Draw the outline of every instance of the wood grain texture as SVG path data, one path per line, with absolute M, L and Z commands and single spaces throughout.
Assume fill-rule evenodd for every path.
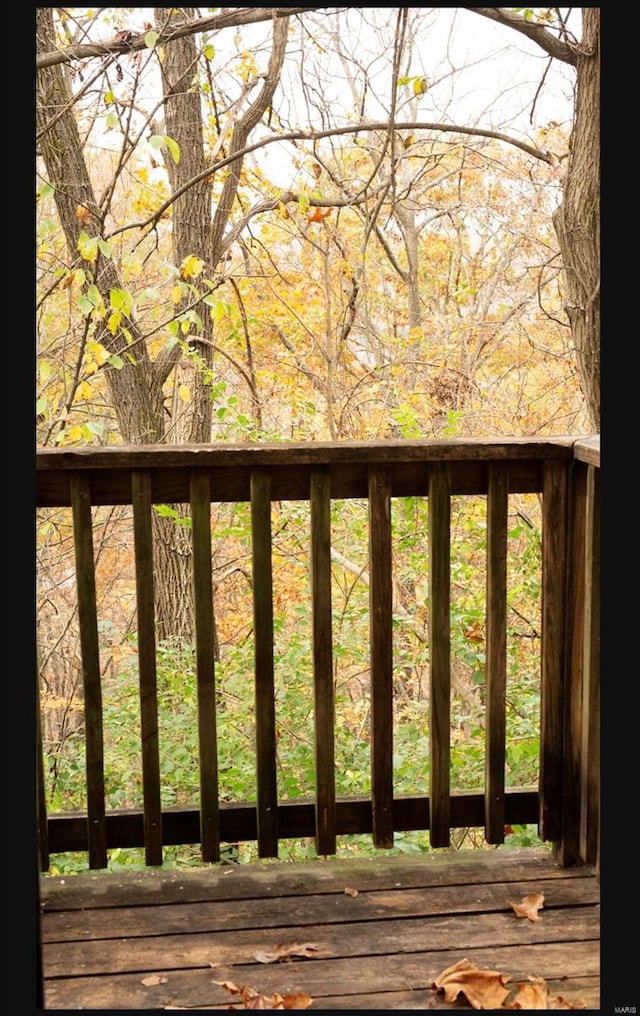
M 278 857 L 278 822 L 276 766 L 276 734 L 274 688 L 273 595 L 271 516 L 271 486 L 268 470 L 253 470 L 251 477 L 251 516 L 252 538 L 255 680 L 257 788 L 257 831 L 259 857 Z
M 599 1008 L 600 964 L 599 890 L 593 867 L 562 869 L 547 850 L 499 850 L 403 857 L 356 858 L 302 863 L 261 862 L 245 866 L 216 865 L 199 870 L 131 872 L 42 880 L 43 952 L 46 1008 L 127 1010 L 179 1007 L 228 1009 L 234 1000 L 218 981 L 252 986 L 263 994 L 305 992 L 313 998 L 313 1009 L 451 1008 L 431 987 L 441 970 L 463 958 L 509 976 L 512 984 L 531 976 L 544 978 L 559 996 Z M 259 952 L 272 952 L 279 943 L 314 943 L 310 957 L 269 964 L 259 962 Z M 546 900 L 537 923 L 517 918 L 509 904 L 532 892 L 542 892 Z M 346 894 L 345 887 L 357 890 L 357 896 Z
M 138 658 L 140 693 L 140 718 L 144 812 L 144 841 L 146 864 L 161 865 L 163 858 L 163 844 L 158 723 L 158 703 L 156 657 L 154 579 L 153 546 L 151 514 L 151 477 L 146 471 L 134 471 L 131 478 L 131 501 L 133 509 L 136 581 Z
M 193 582 L 197 677 L 201 852 L 203 861 L 214 862 L 219 860 L 220 854 L 218 767 L 215 685 L 215 642 L 214 627 L 210 488 L 208 475 L 194 471 L 190 480 L 193 558 Z
M 79 632 L 81 645 L 84 713 L 87 807 L 88 849 L 91 866 L 97 868 L 106 867 L 107 859 L 106 835 L 103 722 L 102 693 L 96 598 L 96 586 L 90 487 L 89 477 L 81 473 L 73 473 L 70 479 L 70 491 L 73 521 Z

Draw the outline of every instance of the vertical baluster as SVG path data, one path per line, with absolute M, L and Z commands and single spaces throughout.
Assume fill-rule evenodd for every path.
M 210 505 L 210 483 L 208 473 L 193 471 L 190 482 L 190 495 L 192 520 L 193 576 L 198 706 L 200 801 L 200 826 L 202 861 L 218 862 L 220 855 L 219 806 L 214 656 L 215 648 L 212 579 L 212 559 Z
M 580 833 L 581 857 L 586 864 L 599 863 L 600 756 L 600 473 L 600 469 L 589 465 L 587 475 L 587 489 L 585 587 L 586 592 L 583 660 L 582 773 L 581 828 Z
M 50 863 L 46 793 L 42 723 L 41 692 L 39 666 L 39 653 L 36 646 L 35 674 L 36 678 L 36 804 L 39 871 L 48 870 Z
M 572 865 L 580 861 L 581 790 L 583 767 L 583 707 L 585 615 L 585 602 L 587 591 L 585 584 L 586 554 L 586 482 L 587 468 L 584 463 L 574 462 L 568 487 L 567 576 L 565 583 L 565 612 L 567 631 L 565 643 L 564 688 L 563 790 L 561 838 L 556 851 L 558 858 L 563 865 Z
M 313 638 L 316 792 L 316 850 L 319 855 L 335 854 L 336 849 L 335 766 L 334 728 L 335 719 L 332 659 L 332 614 L 330 545 L 330 476 L 328 471 L 312 471 L 310 483 L 311 529 L 311 558 Z
M 84 699 L 87 788 L 88 842 L 89 866 L 93 869 L 105 868 L 107 864 L 107 846 L 105 801 L 103 727 L 102 695 L 100 671 L 91 500 L 89 478 L 81 472 L 71 476 L 70 485 L 74 532 L 76 576 Z
M 488 465 L 487 523 L 486 638 L 485 821 L 485 839 L 489 844 L 504 843 L 505 805 L 506 689 L 506 635 L 508 476 L 506 468 L 499 465 Z
M 450 655 L 450 482 L 447 464 L 435 464 L 430 471 L 429 484 L 429 553 L 430 560 L 429 583 L 430 644 L 431 663 L 430 675 L 430 842 L 433 847 L 446 847 L 450 845 L 450 737 L 451 715 L 450 692 L 451 688 Z
M 255 659 L 256 747 L 257 755 L 257 820 L 258 852 L 260 857 L 278 857 L 278 834 L 274 676 L 272 549 L 271 520 L 271 480 L 268 472 L 254 469 L 251 474 L 251 509 Z
M 132 472 L 132 497 L 134 528 L 137 605 L 139 678 L 140 694 L 145 856 L 146 864 L 150 866 L 162 865 L 162 825 L 159 750 L 154 598 L 151 481 L 149 473 L 137 470 Z
M 567 466 L 565 462 L 552 460 L 543 463 L 542 592 L 542 645 L 540 757 L 540 784 L 539 837 L 554 842 L 559 840 L 562 832 L 563 782 L 564 752 L 563 748 L 564 728 L 565 647 L 567 550 Z
M 394 845 L 393 789 L 393 667 L 391 505 L 389 471 L 384 467 L 371 467 L 369 471 L 369 522 L 371 685 L 372 814 L 373 840 L 376 847 L 388 848 Z

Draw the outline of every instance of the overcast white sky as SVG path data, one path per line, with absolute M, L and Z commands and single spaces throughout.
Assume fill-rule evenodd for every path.
M 421 25 L 409 68 L 403 67 L 402 73 L 427 76 L 429 87 L 418 103 L 418 119 L 494 129 L 534 143 L 536 127 L 552 122 L 569 124 L 572 113 L 572 69 L 550 59 L 526 37 L 463 8 L 409 8 L 411 19 L 419 17 Z M 353 52 L 354 58 L 372 77 L 364 119 L 386 120 L 392 77 L 391 60 L 394 26 L 399 8 L 342 8 L 340 16 L 343 32 L 339 43 Z M 302 15 L 299 22 L 306 26 L 304 64 L 310 80 L 315 62 L 331 96 L 330 112 L 333 122 L 344 123 L 354 120 L 354 103 L 341 66 L 329 47 L 319 52 L 310 39 L 313 23 L 326 26 L 335 21 L 320 12 Z M 311 111 L 303 102 L 299 83 L 300 33 L 294 28 L 289 48 L 290 76 L 285 68 L 281 99 L 276 104 L 293 128 L 307 128 Z M 216 52 L 215 67 L 240 50 L 254 47 L 263 66 L 266 59 L 271 29 L 268 22 L 210 34 Z M 153 8 L 110 8 L 116 19 L 115 27 L 141 32 L 145 23 L 154 23 Z M 287 166 L 289 147 L 275 144 L 265 150 L 270 165 Z M 156 100 L 160 100 L 160 82 L 154 74 L 155 84 L 149 83 Z M 574 33 L 580 34 L 579 8 L 572 16 Z M 398 109 L 398 119 L 413 119 L 407 107 Z M 114 25 L 112 20 L 104 29 L 106 35 L 113 35 Z M 410 86 L 399 92 L 400 100 L 411 94 Z M 376 23 L 390 27 L 376 31 Z M 259 138 L 260 127 L 252 137 Z M 544 87 L 537 89 L 544 77 Z

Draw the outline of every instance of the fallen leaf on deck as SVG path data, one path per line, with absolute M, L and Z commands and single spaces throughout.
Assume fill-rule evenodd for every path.
M 220 985 L 231 994 L 239 996 L 243 1005 L 232 1005 L 230 1009 L 305 1009 L 311 1006 L 313 999 L 305 993 L 289 994 L 282 995 L 276 991 L 270 996 L 263 996 L 254 988 L 247 986 L 238 986 L 231 982 L 225 981 L 221 982 L 215 981 L 213 983 Z
M 455 1002 L 461 993 L 474 1009 L 499 1009 L 509 994 L 510 989 L 504 987 L 509 978 L 497 971 L 481 970 L 467 959 L 463 959 L 443 971 L 431 985 L 432 989 L 444 992 L 444 1001 Z
M 160 984 L 167 983 L 167 977 L 163 977 L 158 975 L 151 975 L 142 979 L 141 983 L 146 986 L 154 986 Z
M 260 951 L 255 953 L 254 957 L 258 962 L 265 963 L 272 963 L 290 959 L 294 956 L 309 957 L 320 948 L 318 945 L 311 942 L 301 944 L 295 943 L 291 943 L 287 945 L 279 944 L 274 952 L 266 952 Z
M 455 1002 L 461 994 L 474 1009 L 515 1010 L 560 1009 L 586 1009 L 586 1003 L 582 1001 L 569 1002 L 561 996 L 552 996 L 544 979 L 530 976 L 527 982 L 520 982 L 515 985 L 515 994 L 508 998 L 513 987 L 505 988 L 510 976 L 498 972 L 479 969 L 467 959 L 463 959 L 454 965 L 444 970 L 431 985 L 432 990 L 443 991 L 445 1002 Z
M 345 894 L 354 898 L 358 896 L 358 890 L 349 887 L 345 887 L 344 892 Z
M 532 921 L 539 920 L 538 911 L 543 907 L 545 898 L 543 894 L 531 894 L 522 898 L 521 903 L 515 903 L 511 901 L 507 901 L 518 917 L 525 917 Z
M 503 1008 L 525 1010 L 554 1009 L 586 1009 L 586 1004 L 580 1001 L 572 1003 L 568 1002 L 561 996 L 552 996 L 544 979 L 535 977 L 530 977 L 528 982 L 518 983 L 515 997 Z

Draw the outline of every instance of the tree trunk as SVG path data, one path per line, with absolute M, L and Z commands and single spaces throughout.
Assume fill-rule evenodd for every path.
M 198 64 L 198 54 L 194 36 L 186 36 L 175 40 L 165 47 L 164 59 L 161 65 L 164 99 L 165 133 L 179 145 L 180 158 L 177 164 L 169 154 L 165 159 L 171 191 L 176 192 L 206 169 L 203 139 L 203 120 L 200 89 L 191 87 Z M 183 408 L 184 418 L 174 421 L 175 443 L 210 443 L 211 437 L 212 407 L 208 382 L 213 365 L 212 324 L 209 307 L 201 303 L 196 309 L 203 325 L 202 334 L 183 333 L 190 347 L 198 355 L 190 386 L 191 401 Z M 210 180 L 205 179 L 193 184 L 173 202 L 172 229 L 173 261 L 177 268 L 187 256 L 195 256 L 203 262 L 202 278 L 210 278 L 215 266 L 209 263 L 212 201 Z M 175 19 L 179 23 L 197 16 L 194 8 L 155 8 L 155 20 L 158 31 L 170 31 Z M 194 285 L 200 285 L 197 277 Z
M 73 101 L 59 64 L 38 71 L 37 124 L 40 150 L 54 195 L 72 263 L 77 259 L 78 238 L 83 230 L 94 236 L 102 236 L 104 211 L 98 207 L 84 157 L 78 127 L 72 111 Z M 124 444 L 144 444 L 163 443 L 165 435 L 162 383 L 177 361 L 175 352 L 154 364 L 151 360 L 144 338 L 134 320 L 128 320 L 132 343 L 119 331 L 114 335 L 104 326 L 98 326 L 95 337 L 110 353 L 120 355 L 124 362 L 123 368 L 105 371 L 105 378 Z M 174 634 L 189 639 L 193 638 L 193 613 L 189 565 L 190 533 L 186 528 L 153 512 L 157 633 L 160 640 Z M 92 278 L 108 308 L 111 289 L 125 289 L 113 261 L 98 254 Z M 38 8 L 37 13 L 37 43 L 40 52 L 52 52 L 56 47 L 52 8 Z M 90 214 L 90 223 L 82 222 L 78 214 L 79 207 Z
M 582 41 L 576 60 L 577 77 L 575 115 L 562 203 L 554 216 L 554 224 L 563 259 L 568 300 L 565 309 L 569 318 L 582 388 L 593 428 L 600 431 L 600 98 L 600 8 L 582 8 L 583 26 Z
M 185 36 L 167 44 L 161 66 L 164 100 L 165 134 L 177 143 L 181 155 L 178 163 L 168 153 L 165 160 L 171 191 L 176 192 L 206 168 L 203 140 L 203 121 L 200 90 L 191 86 L 197 70 L 198 54 L 194 36 Z M 190 530 L 173 522 L 170 518 L 156 517 L 154 521 L 154 541 L 157 559 L 156 605 L 158 639 L 178 634 L 188 639 L 193 639 L 194 613 L 191 584 L 191 547 Z M 212 321 L 208 305 L 200 304 L 195 309 L 202 322 L 201 333 L 191 325 L 191 331 L 182 334 L 195 355 L 191 363 L 193 369 L 186 380 L 191 397 L 187 404 L 176 401 L 172 423 L 174 443 L 211 443 L 212 407 L 209 382 L 213 372 Z M 210 263 L 211 183 L 201 179 L 173 202 L 172 229 L 173 262 L 178 268 L 187 256 L 198 257 L 203 263 L 202 275 L 193 281 L 199 286 L 199 278 L 210 278 L 214 267 Z M 173 22 L 195 17 L 195 9 L 155 8 L 155 20 L 158 31 L 171 30 Z M 173 505 L 180 516 L 188 516 L 188 505 Z M 179 314 L 194 299 L 191 294 L 176 309 Z M 218 646 L 214 618 L 214 645 L 217 658 Z
M 84 157 L 78 127 L 72 111 L 73 101 L 59 64 L 38 71 L 36 118 L 39 149 L 45 164 L 61 224 L 65 234 L 71 265 L 78 261 L 78 241 L 82 231 L 93 237 L 102 235 L 104 211 L 98 207 Z M 149 358 L 147 347 L 135 322 L 129 321 L 131 341 L 119 329 L 114 336 L 107 327 L 98 323 L 95 338 L 112 354 L 120 356 L 125 361 L 121 369 L 105 370 L 105 378 L 124 443 L 134 444 L 154 443 L 162 440 L 164 431 L 161 387 Z M 113 260 L 98 253 L 94 266 L 87 267 L 87 275 L 94 274 L 87 284 L 94 282 L 108 308 L 111 288 L 125 289 Z M 37 8 L 37 45 L 40 52 L 50 52 L 56 48 L 52 8 Z

